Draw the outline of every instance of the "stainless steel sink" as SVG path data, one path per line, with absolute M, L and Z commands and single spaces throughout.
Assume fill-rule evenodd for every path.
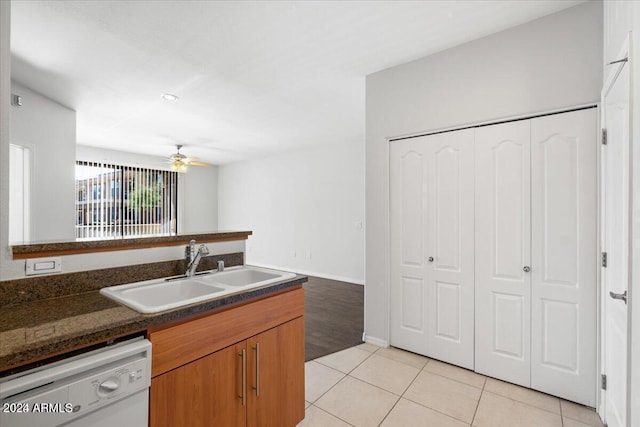
M 266 286 L 293 278 L 295 274 L 291 273 L 248 266 L 230 267 L 221 273 L 213 271 L 206 275 L 200 275 L 169 280 L 165 279 L 158 279 L 104 288 L 100 290 L 100 293 L 141 313 L 155 313 L 182 306 L 217 298 Z

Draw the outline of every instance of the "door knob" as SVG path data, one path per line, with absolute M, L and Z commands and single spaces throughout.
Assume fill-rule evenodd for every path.
M 627 292 L 626 290 L 622 293 L 615 293 L 611 291 L 610 290 L 609 294 L 612 299 L 617 299 L 622 300 L 626 305 L 627 301 Z
M 530 272 L 531 268 L 528 266 L 524 266 L 523 269 L 524 272 Z
M 435 259 L 431 256 L 427 258 L 429 259 L 428 260 L 429 262 L 433 262 L 434 260 Z

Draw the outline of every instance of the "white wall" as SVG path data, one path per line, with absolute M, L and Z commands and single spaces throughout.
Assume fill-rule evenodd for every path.
M 10 2 L 6 1 L 0 1 L 0 279 L 2 279 L 6 263 L 10 256 L 10 252 L 8 244 L 9 232 L 9 207 L 7 202 L 9 199 L 9 156 L 10 134 L 9 130 L 10 126 L 10 95 L 11 87 L 10 74 L 11 66 L 10 43 Z
M 187 173 L 179 174 L 178 219 L 179 233 L 199 233 L 217 231 L 218 227 L 217 213 L 218 171 L 218 166 L 204 167 L 188 167 Z M 149 167 L 168 171 L 170 167 L 165 157 L 152 156 L 80 145 L 76 146 L 76 156 L 77 160 L 95 161 L 109 163 L 109 162 L 131 166 Z
M 640 65 L 640 2 L 634 1 L 606 1 L 604 9 L 604 57 L 606 63 L 619 59 L 619 49 L 628 33 L 632 31 L 631 46 L 631 63 L 632 111 L 633 117 L 631 121 L 632 135 L 632 190 L 631 257 L 631 282 L 629 292 L 629 308 L 630 318 L 629 343 L 630 347 L 629 362 L 630 393 L 628 422 L 630 426 L 640 425 Z
M 366 137 L 366 243 L 365 332 L 368 340 L 382 344 L 388 343 L 388 143 L 387 138 L 557 109 L 598 101 L 602 82 L 602 2 L 588 2 L 563 11 L 410 63 L 367 76 Z
M 221 166 L 219 172 L 219 225 L 221 229 L 246 229 L 254 231 L 247 243 L 247 263 L 284 269 L 312 275 L 363 284 L 364 272 L 364 231 L 362 227 L 364 216 L 364 148 L 362 142 L 347 142 L 286 153 L 262 159 Z
M 10 117 L 11 135 L 10 139 L 11 143 L 31 148 L 31 157 L 30 232 L 30 241 L 75 240 L 75 213 L 73 209 L 75 197 L 74 186 L 75 172 L 76 112 L 13 81 L 11 91 L 22 97 L 23 106 L 12 106 Z

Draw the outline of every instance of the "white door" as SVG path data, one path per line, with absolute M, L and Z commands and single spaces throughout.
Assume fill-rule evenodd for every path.
M 475 290 L 476 312 L 475 371 L 528 387 L 530 383 L 530 321 L 531 277 L 528 271 L 530 267 L 530 121 L 519 121 L 478 128 L 476 132 L 475 153 Z
M 423 138 L 415 138 L 390 143 L 390 272 L 391 276 L 390 291 L 390 344 L 420 354 L 428 354 L 428 336 L 426 315 L 428 303 L 426 286 L 427 276 L 427 258 L 425 244 L 427 227 L 426 220 L 426 195 L 427 191 L 426 176 L 426 149 Z
M 553 395 L 594 407 L 596 394 L 596 339 L 597 321 L 596 310 L 597 288 L 597 176 L 596 171 L 597 135 L 597 109 L 583 110 L 531 119 L 531 227 L 532 243 L 531 262 L 531 387 Z
M 626 427 L 627 398 L 627 305 L 623 300 L 611 298 L 611 294 L 619 296 L 624 295 L 628 290 L 629 274 L 629 243 L 630 152 L 629 63 L 623 63 L 614 69 L 603 92 L 603 125 L 607 133 L 607 144 L 602 146 L 602 250 L 607 253 L 607 267 L 601 270 L 602 285 L 604 291 L 602 295 L 603 333 L 603 372 L 607 377 L 607 388 L 605 392 L 603 415 L 609 427 Z
M 470 129 L 392 142 L 390 159 L 391 273 L 391 345 L 409 350 L 468 368 L 473 369 L 474 356 L 473 207 L 473 130 Z

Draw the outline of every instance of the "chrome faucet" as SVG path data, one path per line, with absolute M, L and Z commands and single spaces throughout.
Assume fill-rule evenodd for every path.
M 185 252 L 185 257 L 188 258 L 188 264 L 185 276 L 189 277 L 194 275 L 200 261 L 203 255 L 209 255 L 209 250 L 207 246 L 202 243 L 196 251 L 196 244 L 195 240 L 191 240 L 187 246 Z
M 186 258 L 188 264 L 190 264 L 195 259 L 196 241 L 194 240 L 190 240 L 189 244 L 186 246 L 185 251 L 185 260 Z

